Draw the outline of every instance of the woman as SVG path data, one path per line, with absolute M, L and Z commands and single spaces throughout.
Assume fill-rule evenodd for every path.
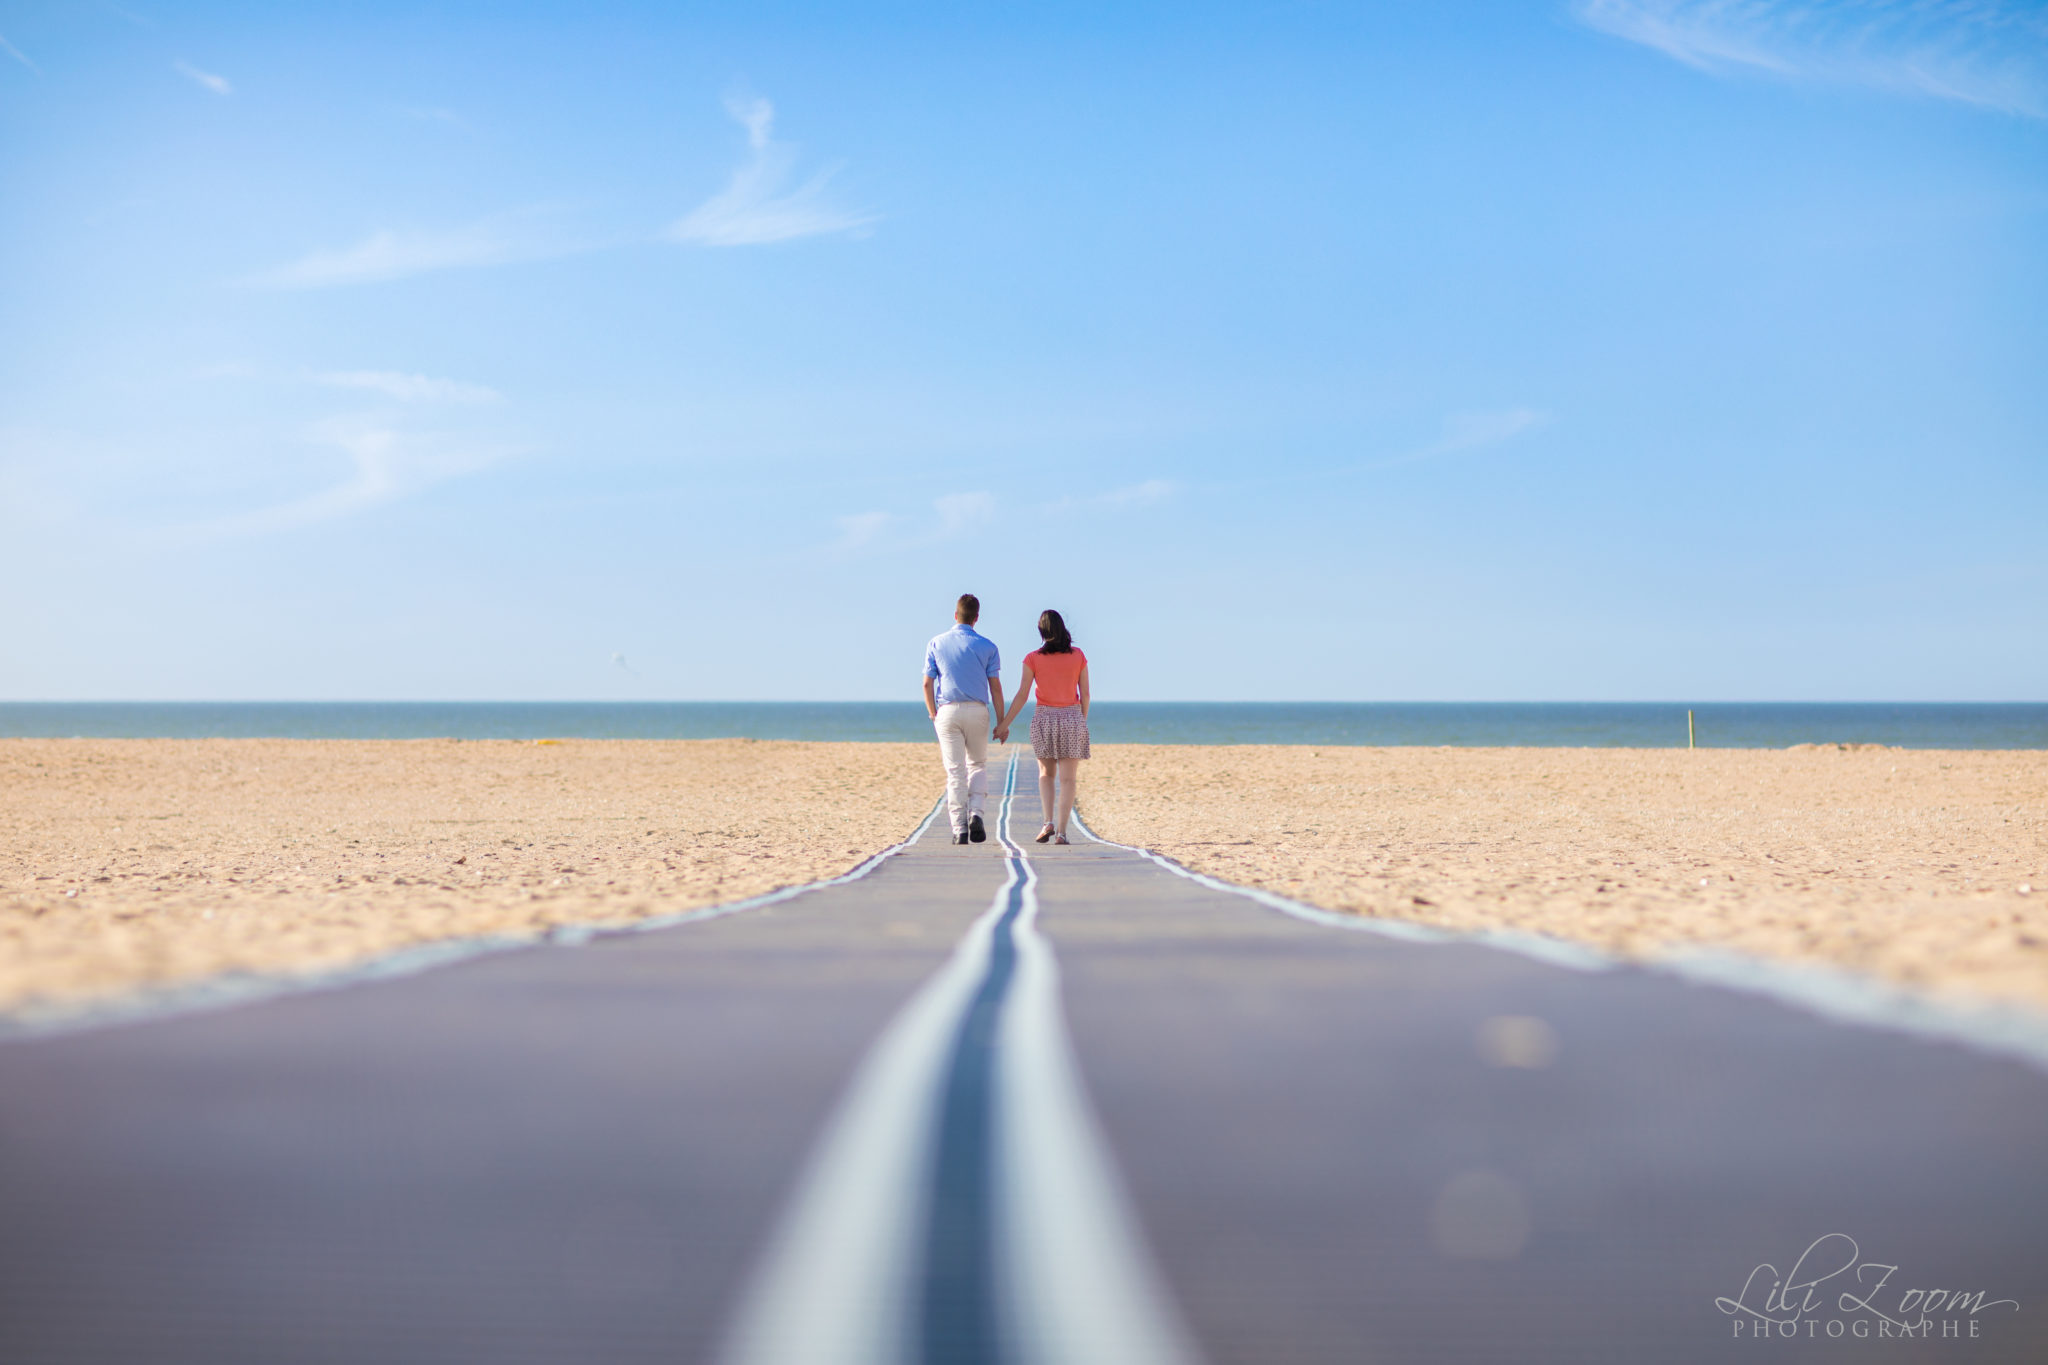
M 1047 609 L 1039 618 L 1038 627 L 1044 645 L 1024 658 L 1022 682 L 998 729 L 1004 738 L 1036 686 L 1036 704 L 1030 734 L 1040 769 L 1039 786 L 1042 807 L 1049 819 L 1035 839 L 1040 843 L 1068 844 L 1067 827 L 1075 802 L 1075 786 L 1080 761 L 1090 756 L 1087 717 L 1090 700 L 1088 666 L 1085 654 L 1076 648 L 1059 612 Z

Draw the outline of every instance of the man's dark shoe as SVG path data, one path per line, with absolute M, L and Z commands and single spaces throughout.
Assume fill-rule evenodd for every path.
M 965 845 L 970 843 L 970 835 L 966 832 L 959 832 L 954 835 L 953 843 L 957 845 Z
M 985 842 L 987 837 L 982 815 L 974 814 L 971 818 L 969 828 L 968 838 L 975 843 Z

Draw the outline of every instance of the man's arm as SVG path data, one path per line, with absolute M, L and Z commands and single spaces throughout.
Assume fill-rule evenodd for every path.
M 996 719 L 995 732 L 999 742 L 1007 742 L 1007 724 L 1003 721 L 1004 707 L 1004 694 L 1000 676 L 989 678 L 989 685 L 991 696 L 991 716 Z
M 923 678 L 923 694 L 929 718 L 936 720 L 937 703 L 935 691 L 936 680 L 929 676 Z

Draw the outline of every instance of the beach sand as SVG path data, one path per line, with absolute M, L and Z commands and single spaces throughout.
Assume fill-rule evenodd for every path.
M 87 998 L 234 971 L 319 971 L 437 939 L 641 918 L 746 897 L 840 873 L 911 832 L 943 790 L 933 746 L 748 742 L 512 741 L 39 740 L 0 741 L 0 1008 Z M 2048 754 L 2040 751 L 1478 749 L 1100 746 L 1082 771 L 1082 813 L 1105 837 L 1153 848 L 1195 869 L 1330 908 L 1460 929 L 1516 927 L 1643 957 L 1695 945 L 1825 963 L 1928 989 L 2048 1005 Z
M 295 972 L 337 968 L 404 947 L 456 936 L 537 933 L 558 924 L 628 920 L 727 901 L 839 874 L 913 831 L 944 786 L 932 746 L 858 743 L 508 741 L 0 740 L 0 1008 L 81 999 L 234 971 Z
M 1080 780 L 1082 815 L 1105 838 L 1150 848 L 1198 871 L 1335 910 L 1408 920 L 1455 930 L 1507 927 L 1566 938 L 1632 958 L 1703 946 L 1843 967 L 1928 991 L 2048 1006 L 2048 751 L 1914 751 L 1807 745 L 1789 750 L 1698 750 L 1227 747 L 1098 745 Z

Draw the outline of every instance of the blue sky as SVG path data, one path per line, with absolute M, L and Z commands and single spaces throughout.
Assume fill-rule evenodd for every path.
M 0 633 L 0 696 L 12 698 L 875 698 L 914 695 L 921 648 L 962 589 L 983 595 L 987 629 L 1014 660 L 1042 606 L 1060 606 L 1094 661 L 1098 695 L 1153 699 L 2043 699 L 2048 679 L 2048 17 L 2034 2 L 1593 0 L 1467 5 L 798 6 L 158 5 L 0 6 Z

